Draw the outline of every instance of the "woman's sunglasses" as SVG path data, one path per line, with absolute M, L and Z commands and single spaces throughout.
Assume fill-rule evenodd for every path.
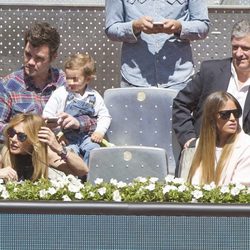
M 220 111 L 218 112 L 220 116 L 221 119 L 226 120 L 230 119 L 231 114 L 233 114 L 233 116 L 237 119 L 241 117 L 242 113 L 243 112 L 239 109 L 235 109 L 231 110 L 226 110 Z
M 17 139 L 21 142 L 23 142 L 27 139 L 27 135 L 24 133 L 20 132 L 16 132 L 14 128 L 8 128 L 7 133 L 7 135 L 11 138 L 12 138 L 16 135 L 17 135 Z

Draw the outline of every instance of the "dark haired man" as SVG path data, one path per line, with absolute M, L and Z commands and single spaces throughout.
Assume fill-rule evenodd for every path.
M 25 43 L 24 52 L 24 64 L 21 69 L 10 74 L 2 79 L 2 83 L 0 85 L 0 140 L 3 141 L 2 131 L 12 116 L 18 113 L 23 112 L 41 114 L 45 105 L 53 91 L 60 86 L 65 84 L 65 76 L 63 71 L 52 67 L 51 65 L 57 57 L 57 53 L 60 43 L 60 36 L 56 29 L 52 27 L 46 22 L 36 22 L 30 29 L 26 31 L 24 39 Z M 82 116 L 77 119 L 69 115 L 65 117 L 63 124 L 64 128 L 68 128 L 69 127 L 85 131 L 91 131 L 96 123 L 95 119 L 91 119 L 87 116 Z

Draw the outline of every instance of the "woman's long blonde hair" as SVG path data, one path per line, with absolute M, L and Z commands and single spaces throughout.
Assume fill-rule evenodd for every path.
M 201 184 L 208 184 L 213 181 L 218 184 L 223 170 L 232 152 L 234 144 L 239 133 L 241 129 L 239 125 L 236 133 L 231 135 L 228 139 L 224 147 L 223 147 L 221 155 L 218 161 L 216 167 L 216 143 L 218 139 L 217 123 L 218 115 L 219 110 L 227 104 L 225 103 L 229 100 L 233 101 L 237 108 L 242 112 L 241 106 L 234 96 L 226 92 L 219 91 L 213 93 L 208 96 L 204 104 L 203 111 L 201 128 L 199 140 L 197 148 L 194 155 L 188 177 L 188 181 L 191 182 L 192 178 L 196 172 L 197 168 L 201 167 Z
M 4 130 L 4 135 L 6 139 L 5 141 L 5 145 L 2 152 L 3 160 L 3 167 L 10 166 L 16 170 L 17 170 L 18 155 L 10 154 L 10 140 L 8 139 L 7 130 L 10 128 L 12 128 L 21 123 L 23 123 L 23 128 L 24 132 L 27 136 L 27 140 L 32 146 L 32 151 L 26 153 L 31 155 L 34 170 L 30 180 L 36 180 L 42 177 L 47 178 L 48 176 L 48 158 L 47 145 L 39 141 L 38 136 L 39 131 L 42 126 L 46 126 L 44 120 L 41 116 L 33 114 L 18 114 L 12 118 L 9 123 Z

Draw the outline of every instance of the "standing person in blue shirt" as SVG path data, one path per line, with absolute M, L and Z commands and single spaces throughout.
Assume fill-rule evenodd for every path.
M 121 54 L 121 72 L 122 78 L 121 87 L 127 87 L 131 86 L 142 87 L 156 86 L 177 89 L 183 88 L 189 80 L 194 71 L 190 41 L 194 40 L 203 39 L 207 36 L 209 29 L 209 21 L 207 8 L 205 0 L 106 0 L 106 34 L 110 40 L 123 42 Z

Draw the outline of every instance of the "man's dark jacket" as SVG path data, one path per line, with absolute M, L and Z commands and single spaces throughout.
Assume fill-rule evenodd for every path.
M 203 104 L 207 96 L 212 93 L 218 91 L 227 91 L 231 75 L 231 66 L 232 58 L 226 58 L 228 59 L 216 60 L 204 61 L 201 65 L 199 72 L 195 74 L 192 80 L 185 88 L 180 91 L 174 100 L 173 105 L 173 128 L 177 136 L 179 143 L 183 146 L 189 139 L 193 138 L 197 138 L 199 135 L 201 121 L 202 109 Z M 243 129 L 245 133 L 250 134 L 250 95 L 249 90 L 248 92 L 243 110 Z

